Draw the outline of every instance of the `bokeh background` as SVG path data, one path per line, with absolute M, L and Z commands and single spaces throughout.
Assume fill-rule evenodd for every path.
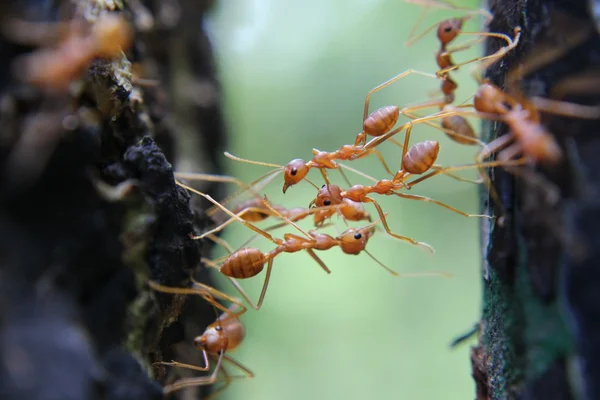
M 460 216 L 435 205 L 399 199 L 379 197 L 393 231 L 430 243 L 437 250 L 434 256 L 385 235 L 381 229 L 370 241 L 366 248 L 388 266 L 400 272 L 445 271 L 453 274 L 453 278 L 394 278 L 365 255 L 349 256 L 336 249 L 318 253 L 333 271 L 328 276 L 305 254 L 283 254 L 276 258 L 273 275 L 262 311 L 250 310 L 243 318 L 247 328 L 247 340 L 232 355 L 255 372 L 255 379 L 234 382 L 222 399 L 347 399 L 466 399 L 474 397 L 474 385 L 471 377 L 468 344 L 450 350 L 449 342 L 475 325 L 480 311 L 480 286 L 479 221 Z M 434 52 L 439 48 L 433 31 L 410 48 L 404 45 L 423 8 L 397 0 L 219 0 L 207 23 L 216 52 L 230 138 L 228 151 L 242 157 L 284 165 L 293 158 L 310 159 L 312 147 L 330 151 L 351 143 L 360 130 L 364 98 L 369 89 L 409 68 L 435 72 Z M 477 186 L 440 176 L 414 188 L 414 193 L 429 196 L 472 213 L 478 213 Z M 374 95 L 371 110 L 387 104 L 404 105 L 426 100 L 440 88 L 437 81 L 419 76 L 411 76 Z M 443 133 L 421 125 L 413 130 L 413 141 L 432 139 L 441 141 L 440 163 L 447 165 L 471 162 L 477 149 L 452 143 Z M 292 207 L 307 207 L 317 191 L 305 182 L 281 194 L 281 177 L 264 190 L 274 203 Z M 229 173 L 249 182 L 266 172 L 267 168 L 228 161 Z M 248 229 L 236 223 L 223 235 L 236 249 L 252 235 Z M 475 84 L 464 67 L 456 77 L 460 85 L 457 101 L 465 100 L 473 93 Z M 351 165 L 380 179 L 387 176 L 375 158 L 357 161 Z M 465 15 L 461 12 L 433 9 L 419 26 L 420 30 L 446 17 Z M 381 147 L 390 166 L 399 167 L 400 150 L 388 142 Z M 255 300 L 262 284 L 262 276 L 241 283 Z M 482 49 L 475 47 L 454 57 L 458 60 L 473 58 Z M 346 227 L 339 219 L 327 232 L 335 235 Z M 266 251 L 274 244 L 258 239 L 254 244 Z M 323 183 L 319 173 L 313 170 L 309 176 L 319 185 Z M 478 30 L 482 21 L 475 19 L 465 30 Z M 335 182 L 345 186 L 339 174 L 334 171 L 330 175 Z M 369 184 L 361 177 L 349 176 L 353 183 Z M 461 1 L 461 6 L 476 8 L 476 2 Z M 276 232 L 277 237 L 294 230 L 287 228 Z M 235 293 L 226 281 L 222 286 Z M 214 258 L 224 254 L 216 248 Z M 310 220 L 301 225 L 310 229 Z

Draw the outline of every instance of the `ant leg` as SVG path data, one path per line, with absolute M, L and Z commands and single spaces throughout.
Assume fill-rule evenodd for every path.
M 215 243 L 221 246 L 230 254 L 234 252 L 235 251 L 229 243 L 225 240 L 216 236 L 216 235 L 211 234 L 206 236 Z
M 401 157 L 400 170 L 404 171 L 404 160 L 407 153 L 409 149 L 409 144 L 410 136 L 412 129 L 413 125 L 409 125 L 406 131 L 404 140 L 404 144 L 403 144 Z
M 227 388 L 233 379 L 239 379 L 241 378 L 246 379 L 253 378 L 254 374 L 251 370 L 244 366 L 236 360 L 226 355 L 224 355 L 225 360 L 234 365 L 239 369 L 243 371 L 244 375 L 235 375 L 231 376 L 225 369 L 226 368 L 221 367 L 221 370 L 225 376 L 226 382 L 223 386 L 218 389 L 213 391 L 210 395 L 205 398 L 205 400 L 209 400 Z
M 204 181 L 211 182 L 232 183 L 246 190 L 250 190 L 250 187 L 240 180 L 234 177 L 225 175 L 221 175 L 198 173 L 173 172 L 176 179 L 180 179 L 192 181 Z
M 192 237 L 193 240 L 199 240 L 204 238 L 209 235 L 216 233 L 220 231 L 229 225 L 233 222 L 237 221 L 239 219 L 231 217 L 228 220 L 212 229 L 201 234 L 201 235 Z M 255 207 L 248 207 L 239 212 L 235 214 L 238 218 L 242 218 L 245 214 L 251 212 L 255 212 L 267 214 L 266 210 L 261 208 Z
M 358 175 L 363 177 L 374 182 L 378 182 L 378 180 L 373 177 L 369 176 L 369 175 L 358 170 L 347 165 L 338 163 L 339 166 Z M 394 175 L 395 174 L 390 171 L 389 171 L 391 175 Z
M 395 276 L 402 277 L 419 277 L 432 276 L 451 277 L 452 275 L 448 273 L 440 272 L 435 272 L 413 273 L 405 273 L 401 274 L 391 269 L 384 264 L 365 249 L 363 251 L 373 260 L 379 265 L 385 269 L 390 273 Z
M 219 393 L 223 391 L 228 388 L 232 381 L 232 379 L 224 366 L 221 366 L 219 373 L 223 375 L 223 379 L 222 379 L 224 382 L 221 386 L 216 389 L 215 390 L 213 385 L 213 387 L 210 394 L 203 399 L 208 400 L 215 397 L 218 393 Z M 218 379 L 215 383 L 215 386 L 218 381 Z
M 242 297 L 250 306 L 252 308 L 258 311 L 260 309 L 260 305 L 255 305 L 248 295 L 235 278 L 226 276 L 226 278 L 230 281 Z M 201 258 L 201 262 L 205 264 L 206 266 L 220 270 L 220 267 L 217 262 L 203 258 Z M 267 272 L 270 276 L 270 270 L 267 270 Z M 268 280 L 268 275 L 265 279 Z M 227 257 L 223 257 L 224 260 Z
M 342 176 L 345 182 L 349 187 L 352 186 L 348 178 L 342 169 L 338 169 L 338 170 Z
M 216 365 L 213 373 L 209 376 L 204 377 L 186 378 L 181 379 L 163 388 L 163 394 L 168 395 L 176 391 L 189 387 L 210 385 L 215 383 L 219 370 L 220 370 L 224 354 L 224 351 L 221 351 Z
M 374 153 L 383 166 L 386 172 L 391 175 L 395 175 L 394 174 L 390 169 L 387 163 L 380 152 L 376 149 L 372 148 L 370 148 L 360 154 L 355 158 L 351 158 L 353 159 L 351 160 L 363 158 L 369 155 L 370 154 Z M 360 175 L 363 173 L 347 166 L 342 166 L 345 168 L 351 171 Z M 339 162 L 338 165 L 340 165 Z
M 388 224 L 383 211 L 380 205 L 373 199 L 366 197 L 364 202 L 372 203 L 375 207 L 380 217 L 380 219 L 385 230 L 388 234 L 400 240 L 404 241 L 421 248 L 426 249 L 429 253 L 434 253 L 434 249 L 428 244 L 423 242 L 419 242 L 412 238 L 407 237 L 396 234 L 391 231 Z
M 248 295 L 235 278 L 231 277 L 227 277 L 236 289 L 244 299 L 253 309 L 257 311 L 261 308 L 266 292 L 270 278 L 272 270 L 273 258 L 269 259 L 265 275 L 265 279 L 263 285 L 259 298 L 256 305 L 251 300 Z
M 441 53 L 442 56 L 449 55 L 458 52 L 470 49 L 472 47 L 484 41 L 487 35 L 482 35 L 482 37 L 464 42 L 459 45 L 445 49 L 445 51 Z M 476 34 L 478 33 L 464 32 L 464 34 Z M 484 33 L 488 33 L 486 32 L 481 32 Z
M 203 349 L 202 352 L 204 363 L 204 367 L 197 366 L 197 365 L 181 363 L 176 361 L 166 362 L 162 361 L 153 363 L 153 365 L 159 365 L 172 366 L 178 368 L 183 368 L 203 372 L 207 372 L 210 368 L 210 364 L 207 356 L 207 352 Z
M 437 80 L 438 79 L 435 75 L 423 72 L 417 70 L 409 69 L 395 76 L 383 83 L 370 90 L 367 94 L 365 101 L 364 108 L 363 121 L 367 119 L 370 100 L 371 96 L 378 91 L 407 76 L 411 74 L 415 74 L 424 76 L 432 78 Z
M 244 314 L 247 310 L 240 300 L 230 296 L 216 289 L 192 279 L 193 284 L 198 287 L 180 288 L 172 287 L 161 285 L 153 281 L 148 281 L 148 285 L 154 290 L 159 292 L 171 294 L 194 295 L 198 295 L 207 301 L 216 308 L 226 313 L 231 314 L 230 310 L 213 299 L 212 296 L 231 302 L 241 308 L 241 312 L 231 315 L 237 317 L 238 317 Z
M 452 172 L 446 172 L 443 174 L 449 177 L 458 181 L 470 183 L 475 184 L 479 184 L 483 183 L 483 178 L 472 180 L 474 179 L 471 179 L 465 178 L 459 175 L 451 173 Z M 431 168 L 432 170 L 436 170 L 436 171 L 444 168 L 443 166 L 438 164 L 434 164 Z
M 264 198 L 265 202 L 265 206 L 276 216 L 295 228 L 309 239 L 314 240 L 311 235 L 310 235 L 302 229 L 295 223 L 275 209 L 271 206 L 266 194 Z
M 423 196 L 394 192 L 393 194 L 399 197 L 414 200 L 434 203 L 449 210 L 464 216 L 469 217 L 481 218 L 492 219 L 493 217 L 487 215 L 481 214 L 469 214 L 459 210 L 442 202 Z
M 278 176 L 284 170 L 280 169 L 276 169 L 268 172 L 250 183 L 249 185 L 236 178 L 228 177 L 224 180 L 218 180 L 220 179 L 219 175 L 201 174 L 174 173 L 176 178 L 180 177 L 181 179 L 194 180 L 202 180 L 229 183 L 233 183 L 240 187 L 241 189 L 221 200 L 221 204 L 226 205 L 236 197 L 245 192 L 249 192 L 256 197 L 261 198 L 259 192 Z M 206 215 L 211 217 L 218 211 L 218 207 L 214 206 L 207 210 Z M 218 178 L 214 180 L 211 180 L 213 176 Z M 198 174 L 202 179 L 197 178 Z M 176 179 L 176 183 L 179 184 L 179 183 Z M 203 179 L 207 177 L 210 179 Z
M 515 36 L 514 40 L 507 35 L 499 33 L 479 32 L 461 32 L 461 35 L 475 35 L 487 37 L 494 37 L 502 39 L 506 41 L 507 45 L 490 55 L 482 57 L 478 57 L 471 60 L 456 64 L 436 72 L 436 75 L 440 77 L 446 75 L 451 71 L 468 64 L 479 61 L 484 61 L 478 68 L 479 71 L 484 71 L 500 59 L 504 57 L 507 53 L 518 45 L 521 34 L 521 28 L 517 27 L 515 30 Z
M 324 168 L 319 168 L 319 170 L 325 182 L 325 184 L 329 185 L 330 184 L 327 173 Z
M 270 258 L 267 266 L 264 283 L 263 282 L 263 287 L 261 291 L 259 299 L 256 305 L 256 309 L 257 311 L 261 308 L 267 289 L 272 270 L 273 260 L 273 258 Z
M 215 200 L 210 196 L 181 183 L 179 183 L 180 186 L 200 196 L 205 198 L 214 204 L 231 217 L 237 220 L 243 224 L 250 229 L 260 234 L 267 239 L 276 244 L 279 244 L 270 234 L 262 230 L 249 222 L 242 219 Z M 269 209 L 273 210 L 272 208 Z
M 453 130 L 445 128 L 441 126 L 428 121 L 423 122 L 426 125 L 442 131 L 453 139 L 458 139 L 470 142 L 471 143 L 463 143 L 466 144 L 480 145 L 481 147 L 485 147 L 486 145 L 484 142 L 474 137 L 462 134 Z M 422 118 L 421 116 L 414 114 L 405 113 L 406 116 L 414 120 L 417 119 Z M 439 119 L 443 119 L 443 117 Z
M 306 249 L 307 253 L 321 266 L 326 273 L 331 273 L 330 269 L 326 266 L 324 262 L 314 253 L 313 249 L 309 249 Z
M 520 40 L 521 32 L 521 27 L 514 27 L 514 33 L 515 37 L 510 44 L 506 46 L 501 48 L 496 52 L 491 55 L 482 58 L 478 61 L 486 60 L 478 66 L 475 71 L 483 72 L 487 70 L 488 68 L 499 60 L 503 58 L 506 54 L 517 46 Z
M 415 185 L 436 175 L 438 175 L 447 171 L 456 171 L 469 169 L 476 168 L 482 168 L 495 167 L 499 166 L 502 167 L 523 165 L 529 162 L 529 160 L 525 158 L 521 158 L 517 160 L 499 161 L 494 161 L 477 164 L 469 164 L 443 168 L 439 170 L 430 173 L 412 181 L 407 183 L 406 184 L 405 188 L 409 190 Z
M 232 312 L 230 308 L 225 309 L 222 305 L 215 301 L 211 302 L 216 308 L 228 314 L 229 318 L 233 317 L 238 318 L 245 313 L 247 309 L 242 302 L 238 299 L 218 290 L 196 280 L 192 277 L 190 277 L 194 287 L 192 288 L 198 287 L 209 292 L 213 296 L 230 302 L 230 303 L 241 311 Z
M 421 5 L 427 7 L 435 7 L 441 9 L 447 10 L 462 11 L 466 11 L 466 14 L 464 18 L 468 19 L 472 18 L 476 15 L 480 15 L 484 17 L 485 20 L 484 23 L 487 27 L 493 18 L 493 14 L 489 11 L 483 8 L 475 9 L 458 6 L 448 1 L 430 0 L 405 0 L 403 1 L 410 4 L 414 4 Z
M 592 106 L 584 105 L 568 102 L 537 97 L 530 98 L 530 100 L 537 110 L 557 115 L 585 119 L 600 119 L 600 106 Z

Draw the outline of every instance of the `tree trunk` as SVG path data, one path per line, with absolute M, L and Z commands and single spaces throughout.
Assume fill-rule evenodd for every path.
M 479 342 L 472 352 L 473 375 L 477 385 L 477 399 L 600 399 L 600 215 L 600 135 L 600 120 L 564 117 L 545 111 L 541 120 L 563 149 L 563 160 L 555 167 L 535 166 L 510 170 L 496 168 L 491 172 L 492 182 L 506 211 L 503 225 L 497 221 L 483 227 L 483 251 L 484 303 L 479 332 Z M 490 9 L 494 16 L 488 31 L 504 33 L 512 37 L 514 27 L 521 26 L 522 34 L 518 47 L 486 71 L 487 77 L 498 86 L 508 89 L 507 75 L 520 67 L 518 86 L 522 95 L 528 98 L 538 96 L 591 105 L 600 104 L 600 40 L 593 15 L 594 1 L 572 0 L 490 0 Z M 485 142 L 507 133 L 507 127 L 502 123 L 486 122 L 483 129 Z M 498 215 L 499 209 L 486 192 L 482 194 L 484 208 Z M 495 39 L 488 41 L 487 54 L 494 52 L 505 43 Z
M 175 184 L 172 163 L 185 160 L 191 168 L 219 174 L 225 135 L 220 111 L 219 88 L 215 79 L 211 49 L 201 21 L 212 0 L 160 1 L 97 0 L 59 1 L 32 0 L 4 2 L 0 6 L 2 30 L 0 49 L 0 273 L 0 399 L 162 399 L 162 388 L 153 378 L 164 378 L 164 368 L 152 368 L 152 361 L 178 359 L 182 353 L 196 354 L 191 341 L 216 317 L 211 307 L 198 299 L 154 293 L 146 286 L 148 278 L 173 286 L 189 286 L 189 278 L 208 248 L 190 238 L 195 223 L 202 228 L 207 222 L 195 216 L 190 204 L 190 195 Z M 20 79 L 23 56 L 38 50 L 39 45 L 26 43 L 22 40 L 34 31 L 19 29 L 15 21 L 54 22 L 75 17 L 93 25 L 99 15 L 108 11 L 121 14 L 136 28 L 133 47 L 115 61 L 95 59 L 84 69 L 78 84 L 59 91 L 43 90 Z M 194 324 L 175 322 L 182 313 Z M 212 194 L 220 188 L 212 184 L 202 190 Z M 159 83 L 135 83 L 134 76 Z

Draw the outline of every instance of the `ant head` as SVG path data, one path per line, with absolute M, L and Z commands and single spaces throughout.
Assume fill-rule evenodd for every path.
M 331 184 L 327 185 L 323 185 L 319 190 L 315 199 L 311 202 L 311 206 L 321 207 L 325 206 L 336 205 L 342 203 L 341 188 L 336 185 Z
M 304 160 L 300 159 L 294 159 L 287 164 L 284 168 L 284 181 L 283 192 L 285 193 L 288 187 L 296 184 L 306 177 L 309 169 Z
M 437 32 L 437 36 L 443 46 L 444 46 L 451 42 L 460 32 L 464 23 L 464 19 L 460 18 L 453 18 L 442 21 L 439 25 Z
M 220 322 L 218 321 L 209 326 L 201 336 L 199 336 L 194 339 L 194 346 L 199 350 L 204 350 L 210 353 L 217 353 L 228 348 L 229 340 L 227 335 Z
M 371 230 L 374 230 L 374 226 L 368 229 L 361 229 L 351 228 L 345 231 L 337 238 L 340 242 L 340 246 L 343 252 L 347 254 L 358 254 L 365 249 L 368 240 L 372 233 Z

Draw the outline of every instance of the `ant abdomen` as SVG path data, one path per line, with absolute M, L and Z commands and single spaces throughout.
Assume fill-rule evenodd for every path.
M 452 115 L 454 116 L 445 117 L 441 119 L 441 126 L 445 129 L 456 133 L 459 135 L 454 135 L 450 133 L 445 132 L 450 139 L 458 143 L 468 145 L 473 145 L 477 144 L 477 136 L 474 130 L 468 121 L 463 117 L 459 115 Z M 468 139 L 472 138 L 473 140 Z
M 255 248 L 242 248 L 233 253 L 228 257 L 220 268 L 220 272 L 229 277 L 238 278 L 240 279 L 253 277 L 258 274 L 263 270 L 265 262 L 267 261 L 263 252 Z
M 403 158 L 403 169 L 407 172 L 413 174 L 421 174 L 429 170 L 436 161 L 439 151 L 439 142 L 435 141 L 431 141 L 427 141 L 419 142 L 411 147 Z
M 367 135 L 376 136 L 374 137 L 380 136 L 386 133 L 395 125 L 398 120 L 400 111 L 398 106 L 393 105 L 389 105 L 376 110 L 365 119 L 363 123 L 363 130 Z

